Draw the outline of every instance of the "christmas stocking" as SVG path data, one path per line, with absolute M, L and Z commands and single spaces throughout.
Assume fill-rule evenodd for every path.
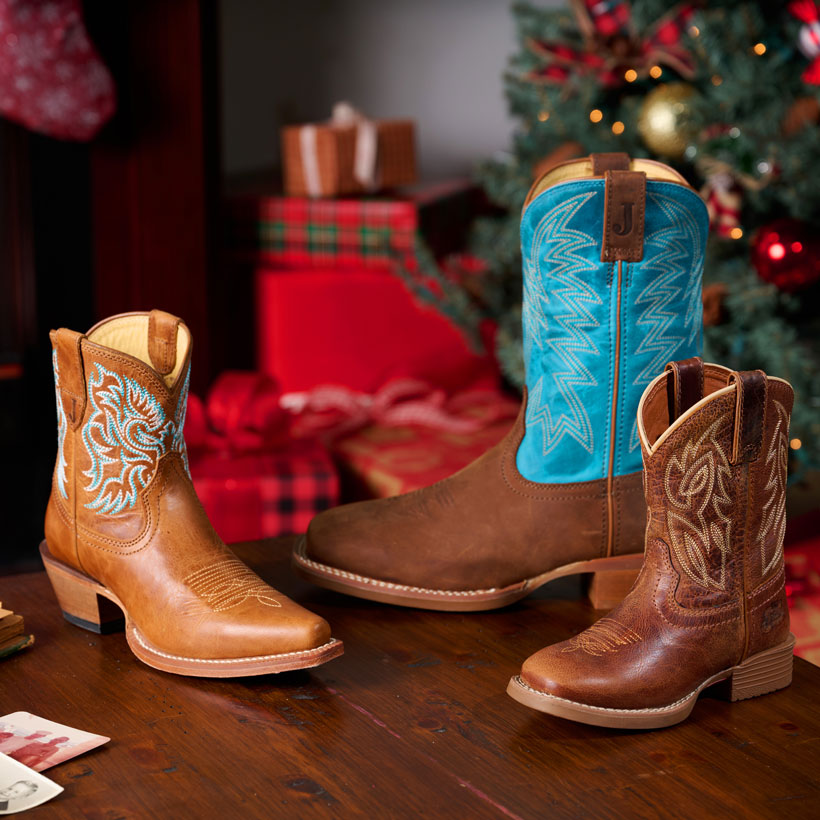
M 115 108 L 115 89 L 111 76 L 89 38 L 83 23 L 80 0 L 0 0 L 0 114 L 33 130 L 56 138 L 82 141 L 91 139 L 111 116 Z

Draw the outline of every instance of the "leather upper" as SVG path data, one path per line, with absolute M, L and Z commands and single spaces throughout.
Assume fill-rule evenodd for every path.
M 518 468 L 525 478 L 542 483 L 573 483 L 635 473 L 641 470 L 641 452 L 635 422 L 638 402 L 644 389 L 670 359 L 696 356 L 702 353 L 701 281 L 709 218 L 701 198 L 684 183 L 648 178 L 646 173 L 628 169 L 625 154 L 619 163 L 593 161 L 589 171 L 603 175 L 569 179 L 547 186 L 539 179 L 522 215 L 521 226 L 524 289 L 523 308 L 524 355 L 529 399 L 526 434 L 517 455 Z

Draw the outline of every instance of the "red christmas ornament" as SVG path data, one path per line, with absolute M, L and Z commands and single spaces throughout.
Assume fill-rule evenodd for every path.
M 759 230 L 753 241 L 751 251 L 753 263 L 761 279 L 774 285 L 784 292 L 792 292 L 800 290 L 820 280 L 820 237 L 813 235 L 808 224 L 799 220 L 782 217 Z

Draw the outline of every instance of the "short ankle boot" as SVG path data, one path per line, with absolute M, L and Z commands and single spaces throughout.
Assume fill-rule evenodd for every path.
M 521 225 L 524 288 L 523 335 L 527 385 L 517 423 L 501 443 L 459 473 L 439 483 L 403 496 L 348 505 L 319 514 L 294 552 L 294 566 L 301 575 L 319 585 L 364 598 L 429 609 L 480 610 L 507 605 L 554 578 L 573 573 L 639 569 L 641 561 L 645 515 L 642 494 L 640 448 L 634 417 L 642 390 L 670 358 L 698 355 L 702 332 L 701 276 L 708 221 L 704 203 L 676 172 L 660 163 L 617 155 L 596 155 L 557 166 L 534 185 L 524 207 Z
M 508 693 L 523 704 L 546 713 L 594 725 L 631 729 L 659 728 L 687 718 L 702 690 L 720 681 L 731 700 L 741 700 L 787 687 L 791 681 L 794 638 L 789 634 L 783 555 L 788 429 L 794 394 L 788 383 L 759 371 L 737 372 L 694 359 L 673 364 L 647 388 L 639 407 L 639 433 L 643 450 L 648 515 L 645 563 L 631 592 L 612 612 L 579 635 L 533 654 L 510 683 Z
M 124 617 L 127 641 L 134 654 L 147 664 L 163 671 L 215 678 L 262 674 L 318 665 L 342 653 L 342 643 L 331 638 L 328 623 L 273 589 L 235 557 L 214 532 L 197 497 L 189 473 L 183 432 L 190 368 L 191 334 L 181 320 L 161 311 L 119 315 L 101 322 L 84 335 L 64 328 L 51 333 L 58 419 L 58 452 L 40 552 L 64 616 L 73 623 L 100 633 Z

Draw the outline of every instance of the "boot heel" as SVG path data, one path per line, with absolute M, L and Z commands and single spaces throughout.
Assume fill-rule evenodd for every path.
M 100 586 L 93 580 L 55 560 L 51 555 L 44 541 L 40 548 L 41 556 L 49 579 L 60 607 L 66 620 L 75 625 L 99 634 L 105 634 L 121 630 L 124 626 L 124 618 L 119 608 L 105 597 L 99 594 Z
M 764 651 L 748 659 L 734 669 L 731 679 L 730 699 L 734 701 L 756 697 L 788 687 L 792 682 L 794 637 L 790 635 L 788 640 L 779 646 Z
M 627 595 L 639 573 L 640 569 L 601 571 L 593 573 L 589 583 L 588 596 L 594 608 L 602 610 L 611 610 Z

